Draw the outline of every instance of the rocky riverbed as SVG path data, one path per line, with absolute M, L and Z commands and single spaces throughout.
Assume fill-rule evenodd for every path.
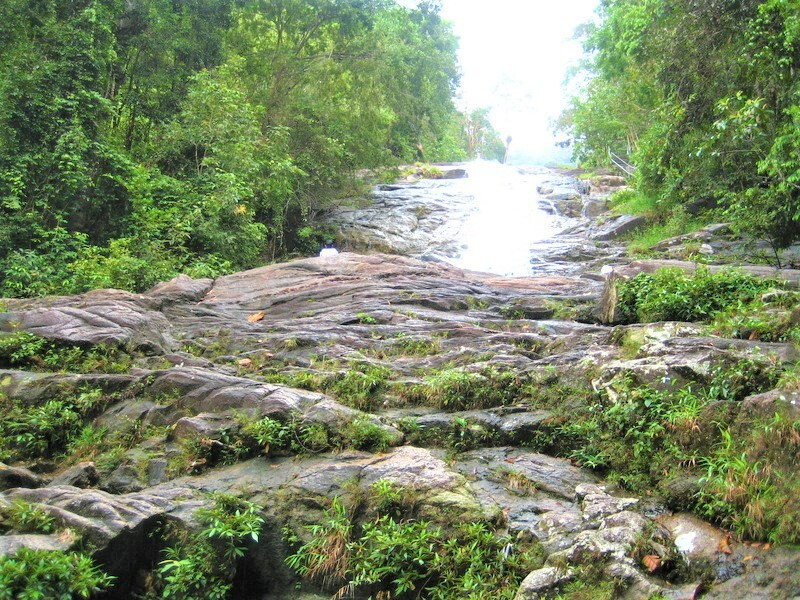
M 631 226 L 630 219 L 598 221 L 609 181 L 593 188 L 550 172 L 536 171 L 533 200 L 554 210 L 553 221 L 572 228 L 558 237 L 533 243 L 530 277 L 503 277 L 447 264 L 459 255 L 453 209 L 470 214 L 469 202 L 452 192 L 453 181 L 392 186 L 379 190 L 371 207 L 332 215 L 350 252 L 331 258 L 306 258 L 205 281 L 181 276 L 140 295 L 104 289 L 73 297 L 3 301 L 0 325 L 6 339 L 27 332 L 80 354 L 102 349 L 95 362 L 55 364 L 5 355 L 0 377 L 2 402 L 33 412 L 53 400 L 97 394 L 97 401 L 80 415 L 102 436 L 80 453 L 74 441 L 7 449 L 8 465 L 0 466 L 0 510 L 22 500 L 44 510 L 58 524 L 54 532 L 25 533 L 9 521 L 0 540 L 0 556 L 27 547 L 60 550 L 85 547 L 117 581 L 109 596 L 123 598 L 146 591 L 150 575 L 164 555 L 160 534 L 167 523 L 187 531 L 198 530 L 197 509 L 211 505 L 214 492 L 230 493 L 258 504 L 265 523 L 257 541 L 251 540 L 233 581 L 235 598 L 329 598 L 313 582 L 296 592 L 298 577 L 284 561 L 296 549 L 286 528 L 307 539 L 306 526 L 321 522 L 335 497 L 355 506 L 381 481 L 413 492 L 415 517 L 436 522 L 487 522 L 518 544 L 536 543 L 542 563 L 521 582 L 516 599 L 548 598 L 592 569 L 626 598 L 788 598 L 800 595 L 800 552 L 788 547 L 754 546 L 683 511 L 702 474 L 695 468 L 644 495 L 634 495 L 609 482 L 585 460 L 570 455 L 560 429 L 568 419 L 569 389 L 593 393 L 614 387 L 622 375 L 648 386 L 713 380 L 715 366 L 749 361 L 766 369 L 798 361 L 794 344 L 715 337 L 694 323 L 615 325 L 601 265 L 627 263 L 616 237 Z M 248 424 L 266 419 L 294 426 L 298 444 L 270 448 L 251 444 Z M 737 406 L 768 410 L 797 392 L 745 398 Z M 646 261 L 625 266 L 621 277 L 655 267 Z M 623 341 L 634 337 L 641 342 L 633 355 Z M 796 271 L 784 271 L 781 278 L 794 280 Z

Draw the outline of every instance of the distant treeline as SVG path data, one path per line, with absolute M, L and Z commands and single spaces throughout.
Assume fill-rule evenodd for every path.
M 451 100 L 458 81 L 457 40 L 434 2 L 421 2 L 417 9 L 405 9 L 391 0 L 3 0 L 0 4 L 0 246 L 0 296 L 74 292 L 106 285 L 139 290 L 182 271 L 199 277 L 249 267 L 290 252 L 315 250 L 323 233 L 314 226 L 313 215 L 331 201 L 354 191 L 356 170 L 423 159 L 430 161 L 465 159 L 478 152 L 502 156 L 502 144 L 481 111 L 468 117 L 457 112 Z
M 638 168 L 634 184 L 657 204 L 669 206 L 714 207 L 741 229 L 770 240 L 777 250 L 800 238 L 800 0 L 603 0 L 600 4 L 600 25 L 586 27 L 587 70 L 590 76 L 585 94 L 574 101 L 572 108 L 563 115 L 561 125 L 572 132 L 576 141 L 576 157 L 588 166 L 608 163 L 608 150 L 631 155 Z

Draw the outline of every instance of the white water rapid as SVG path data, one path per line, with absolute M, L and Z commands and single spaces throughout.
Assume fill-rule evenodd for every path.
M 511 277 L 563 272 L 564 266 L 555 256 L 575 243 L 558 234 L 579 221 L 564 215 L 578 216 L 583 208 L 578 182 L 544 167 L 523 167 L 502 165 L 496 162 L 477 161 L 466 164 L 440 166 L 444 177 L 436 179 L 413 179 L 377 186 L 363 203 L 342 204 L 327 215 L 327 222 L 338 230 L 337 241 L 344 250 L 397 254 L 433 261 L 445 261 L 461 268 Z M 570 258 L 566 268 L 574 270 L 578 265 Z
M 545 199 L 537 193 L 537 188 L 554 175 L 546 168 L 522 168 L 486 161 L 476 161 L 466 165 L 468 177 L 454 182 L 452 192 L 460 191 L 470 198 L 470 214 L 463 223 L 456 241 L 461 255 L 446 260 L 457 266 L 471 270 L 488 272 L 504 276 L 528 276 L 532 274 L 531 251 L 535 244 L 553 237 L 564 225 L 564 220 L 542 209 L 539 203 Z

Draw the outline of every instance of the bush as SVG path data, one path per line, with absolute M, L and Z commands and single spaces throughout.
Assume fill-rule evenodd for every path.
M 448 530 L 426 521 L 383 515 L 359 526 L 351 520 L 345 507 L 338 499 L 334 499 L 333 507 L 326 511 L 322 523 L 307 527 L 313 537 L 286 561 L 300 575 L 330 590 L 338 590 L 338 595 L 388 597 L 400 600 L 424 597 L 436 600 L 451 600 L 455 598 L 477 600 L 486 598 L 509 599 L 513 598 L 521 581 L 529 572 L 542 565 L 542 558 L 537 545 L 512 544 L 509 537 L 496 534 L 491 526 L 484 522 L 460 523 Z
M 55 519 L 45 510 L 39 505 L 18 499 L 7 506 L 0 508 L 0 517 L 2 517 L 2 525 L 17 533 L 38 533 L 47 534 L 55 531 Z
M 106 399 L 99 390 L 86 390 L 78 394 L 49 400 L 40 405 L 32 406 L 6 399 L 0 406 L 3 410 L 0 416 L 0 460 L 19 460 L 27 458 L 51 457 L 56 453 L 63 451 L 72 441 L 81 437 L 85 419 L 94 415 L 105 405 Z
M 480 373 L 469 372 L 461 369 L 451 368 L 436 372 L 426 377 L 423 384 L 411 387 L 405 386 L 399 393 L 405 400 L 417 403 L 424 403 L 448 410 L 466 410 L 499 406 L 515 401 L 521 392 L 521 382 L 519 374 L 487 368 Z
M 709 319 L 716 312 L 737 304 L 750 301 L 759 294 L 775 286 L 776 282 L 759 279 L 735 270 L 725 270 L 714 273 L 705 268 L 698 268 L 694 273 L 687 273 L 680 269 L 659 269 L 654 273 L 641 273 L 628 280 L 617 282 L 618 304 L 622 320 L 627 323 L 665 321 L 695 321 Z
M 113 578 L 101 572 L 89 557 L 80 553 L 38 550 L 23 548 L 14 555 L 0 557 L 0 600 L 33 599 L 56 599 L 87 598 L 106 589 L 111 585 Z
M 119 349 L 102 346 L 87 348 L 78 345 L 58 342 L 37 336 L 28 332 L 22 331 L 9 334 L 0 334 L 0 367 L 15 368 L 38 371 L 48 371 L 125 373 L 130 368 L 131 356 Z

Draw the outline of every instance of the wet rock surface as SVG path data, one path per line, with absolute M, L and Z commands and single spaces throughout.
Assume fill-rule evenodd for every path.
M 260 588 L 261 598 L 302 598 L 282 561 L 290 551 L 280 539 L 280 527 L 317 524 L 334 497 L 363 499 L 377 482 L 388 481 L 414 492 L 418 516 L 432 520 L 496 522 L 516 540 L 536 540 L 544 552 L 545 563 L 522 582 L 516 599 L 546 598 L 591 567 L 619 583 L 625 598 L 694 598 L 703 580 L 708 597 L 792 597 L 800 592 L 793 580 L 800 554 L 789 547 L 769 551 L 731 542 L 724 531 L 670 508 L 658 499 L 637 497 L 616 488 L 579 460 L 559 450 L 564 418 L 530 398 L 554 382 L 589 381 L 595 390 L 611 390 L 624 376 L 653 387 L 710 381 L 714 368 L 748 359 L 767 366 L 798 361 L 793 344 L 714 338 L 692 323 L 660 323 L 612 328 L 595 318 L 607 279 L 597 273 L 601 265 L 615 263 L 621 277 L 665 265 L 661 262 L 626 263 L 619 244 L 597 238 L 589 219 L 605 200 L 601 193 L 541 169 L 537 199 L 578 224 L 535 248 L 537 276 L 511 278 L 464 270 L 445 263 L 399 255 L 343 253 L 335 257 L 300 259 L 206 281 L 181 276 L 140 295 L 104 289 L 77 297 L 11 301 L 0 319 L 2 331 L 27 331 L 64 344 L 123 348 L 134 363 L 127 374 L 0 371 L 2 396 L 35 408 L 60 395 L 99 390 L 109 399 L 89 415 L 91 423 L 119 446 L 117 454 L 0 466 L 0 510 L 20 500 L 37 505 L 75 537 L 9 533 L 0 538 L 0 555 L 22 547 L 65 549 L 88 543 L 106 570 L 131 590 L 138 572 L 160 559 L 159 529 L 166 523 L 197 530 L 196 509 L 211 504 L 211 492 L 231 493 L 258 503 L 272 533 L 254 545 L 255 569 L 279 573 Z M 461 197 L 446 197 L 454 180 L 384 186 L 368 209 L 343 210 L 332 217 L 352 247 L 427 257 L 455 256 L 453 212 L 471 210 Z M 327 446 L 317 452 L 305 438 L 294 450 L 239 446 L 248 425 L 267 418 L 331 440 L 369 434 L 382 444 Z M 740 410 L 768 414 L 776 404 L 796 411 L 797 391 L 781 389 L 743 399 Z M 659 491 L 678 507 L 697 491 L 699 477 L 669 480 Z M 643 561 L 642 549 L 704 571 L 679 578 L 673 571 L 650 569 Z M 620 338 L 636 341 L 633 355 L 621 347 Z M 779 274 L 792 282 L 797 273 L 785 269 Z M 597 184 L 604 189 L 621 183 L 612 179 Z

